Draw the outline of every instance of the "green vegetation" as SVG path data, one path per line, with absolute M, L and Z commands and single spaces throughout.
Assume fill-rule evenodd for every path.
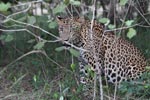
M 91 20 L 93 12 L 91 9 L 93 3 L 89 0 L 81 2 L 80 0 L 45 0 L 45 2 L 40 1 L 18 0 L 18 2 L 15 0 L 9 0 L 6 4 L 6 0 L 2 0 L 4 1 L 0 1 L 0 63 L 0 100 L 66 100 L 86 100 L 82 91 L 83 87 L 79 80 L 79 73 L 78 64 L 75 58 L 80 55 L 74 48 L 68 49 L 62 47 L 62 43 L 58 42 L 58 28 L 57 23 L 55 19 L 58 15 L 68 16 L 73 15 L 83 15 Z M 150 16 L 143 14 L 149 13 L 148 8 L 148 3 L 145 4 L 145 6 L 141 5 L 141 9 L 137 6 L 138 2 L 134 1 L 135 5 L 131 6 L 129 0 L 120 0 L 120 2 L 115 2 L 117 0 L 105 0 L 97 0 L 96 7 L 97 12 L 95 16 L 98 21 L 103 23 L 108 26 L 109 29 L 116 31 L 116 34 L 120 35 L 126 38 L 139 48 L 148 60 L 150 57 L 150 28 L 149 20 Z M 118 100 L 136 100 L 137 98 L 141 100 L 150 99 L 150 73 L 148 72 L 141 76 L 141 79 L 137 79 L 136 83 L 130 82 L 125 82 L 121 84 L 117 92 L 117 96 Z M 104 9 L 113 1 L 115 3 L 114 6 L 119 5 L 124 13 L 119 12 L 115 7 L 117 18 L 111 17 L 116 15 L 115 14 L 111 14 L 105 10 L 109 9 L 108 11 L 113 8 Z M 109 98 L 113 98 L 114 88 L 113 84 L 109 84 L 109 86 L 103 85 L 106 100 Z M 36 12 L 36 8 L 34 4 L 39 4 L 41 9 Z M 135 10 L 129 10 L 125 7 L 130 7 L 129 6 Z M 80 9 L 82 8 L 87 8 L 87 12 Z M 99 8 L 103 9 L 103 12 L 99 12 Z M 142 12 L 143 10 L 147 12 L 139 13 L 138 11 Z M 120 28 L 124 29 L 120 33 Z M 133 13 L 138 14 L 134 17 Z M 48 13 L 44 13 L 46 9 Z M 137 7 L 137 11 L 134 7 L 133 6 Z M 97 94 L 97 99 L 99 96 Z M 38 13 L 41 11 L 41 14 Z

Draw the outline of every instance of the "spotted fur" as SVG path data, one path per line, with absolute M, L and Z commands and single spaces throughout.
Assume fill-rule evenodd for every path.
M 139 50 L 132 44 L 126 40 L 121 37 L 116 36 L 113 32 L 104 32 L 104 25 L 100 24 L 95 21 L 93 22 L 93 26 L 91 29 L 91 21 L 87 20 L 83 18 L 62 18 L 58 17 L 57 20 L 59 27 L 60 39 L 61 37 L 62 41 L 67 41 L 73 44 L 78 47 L 86 50 L 87 51 L 80 50 L 80 58 L 79 56 L 80 63 L 80 70 L 85 73 L 87 73 L 85 69 L 85 65 L 87 65 L 91 67 L 89 68 L 97 74 L 101 74 L 103 72 L 107 78 L 108 82 L 115 83 L 119 83 L 125 80 L 133 80 L 140 77 L 143 72 L 145 72 L 146 62 L 145 58 L 143 56 Z

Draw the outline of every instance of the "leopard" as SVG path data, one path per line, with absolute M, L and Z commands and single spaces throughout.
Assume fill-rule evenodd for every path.
M 78 57 L 79 60 L 80 70 L 86 74 L 87 74 L 87 68 L 86 64 L 94 73 L 99 74 L 105 73 L 104 74 L 106 77 L 108 82 L 115 84 L 119 84 L 123 81 L 134 80 L 140 78 L 142 74 L 147 70 L 145 69 L 147 64 L 146 60 L 144 56 L 139 49 L 130 42 L 124 38 L 120 36 L 118 36 L 113 32 L 109 31 L 105 31 L 105 25 L 95 20 L 89 20 L 82 17 L 68 17 L 64 18 L 59 16 L 56 19 L 58 24 L 59 36 L 61 40 L 62 41 L 66 41 L 72 44 L 77 47 L 78 47 L 78 51 L 80 52 L 80 57 Z M 81 81 L 85 84 L 87 82 Z

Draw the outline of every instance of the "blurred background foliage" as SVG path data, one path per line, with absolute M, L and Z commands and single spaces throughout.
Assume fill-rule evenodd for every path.
M 95 19 L 99 22 L 104 23 L 106 26 L 108 31 L 110 30 L 115 32 L 117 36 L 118 35 L 129 40 L 140 49 L 149 62 L 150 54 L 150 0 L 95 0 L 96 2 L 94 6 L 94 0 L 39 0 L 35 1 L 31 0 L 0 0 L 0 99 L 5 100 L 72 100 L 86 100 L 86 97 L 84 97 L 82 89 L 84 87 L 79 83 L 78 64 L 75 56 L 79 54 L 73 49 L 69 52 L 62 47 L 62 44 L 57 41 L 59 35 L 58 32 L 58 26 L 56 20 L 55 21 L 56 16 L 61 16 L 66 17 L 77 16 L 81 17 L 83 16 L 89 19 L 92 19 L 93 13 L 93 9 L 95 6 L 96 10 L 94 11 Z M 133 100 L 139 98 L 142 100 L 150 98 L 149 96 L 150 94 L 150 73 L 145 73 L 142 78 L 138 80 L 141 84 L 134 84 L 131 82 L 126 82 L 121 85 L 117 94 L 118 100 Z M 111 92 L 108 94 L 106 93 L 106 100 L 108 99 L 107 97 L 113 98 Z M 113 92 L 113 88 L 103 87 Z

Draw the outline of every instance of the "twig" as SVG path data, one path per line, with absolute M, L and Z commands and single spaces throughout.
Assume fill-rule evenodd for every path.
M 64 69 L 64 67 L 63 67 L 51 58 L 47 55 L 47 53 L 43 50 L 42 54 L 46 56 L 44 57 L 47 57 L 48 61 L 49 59 L 50 61 L 58 66 L 60 66 L 58 67 Z M 67 71 L 73 73 L 71 71 L 67 69 Z
M 123 27 L 127 16 L 130 9 L 130 7 L 132 3 L 132 2 L 131 0 L 127 9 L 127 11 L 123 19 L 123 21 L 121 27 Z M 121 35 L 122 30 L 120 30 L 119 35 Z
M 23 75 L 17 80 L 16 80 L 10 88 L 11 89 L 19 82 L 28 74 L 25 74 Z
M 93 96 L 93 100 L 95 100 L 96 96 L 96 86 L 97 78 L 97 74 L 95 74 L 94 77 L 94 83 Z
M 32 35 L 36 38 L 40 40 L 44 40 L 43 41 L 51 43 L 60 42 L 62 40 L 56 40 L 50 41 L 52 40 L 46 40 L 42 38 L 41 37 L 36 35 L 32 32 L 26 29 L 16 29 L 14 30 L 10 29 L 8 30 L 4 29 L 0 29 L 0 31 L 7 32 L 16 32 L 25 31 Z
M 99 100 L 103 100 L 103 92 L 102 79 L 101 74 L 98 75 L 98 76 L 100 87 L 100 95 L 101 99 Z
M 135 5 L 134 7 L 142 17 L 147 23 L 149 26 L 150 24 L 150 23 L 144 16 L 138 9 Z
M 109 30 L 105 30 L 104 33 L 106 32 L 115 31 L 126 29 L 137 26 L 140 26 L 140 23 L 136 24 L 135 24 L 131 26 L 118 28 Z M 150 27 L 150 26 L 149 25 L 149 27 Z
M 91 23 L 90 33 L 89 31 L 90 38 L 92 41 L 91 40 L 91 45 L 94 45 L 93 40 L 93 28 L 95 16 L 95 12 L 96 8 L 95 10 L 96 4 L 96 0 L 93 0 L 92 11 L 93 13 Z M 99 79 L 100 91 L 100 100 L 103 100 L 103 90 L 102 83 L 101 76 L 100 72 L 101 73 L 100 69 L 98 69 L 99 71 L 98 72 L 100 73 L 96 73 L 95 71 L 95 74 L 98 74 Z M 93 48 L 93 55 L 94 53 L 93 57 L 96 62 L 96 68 L 99 68 L 98 61 L 98 59 L 96 55 L 96 51 L 95 53 L 96 49 L 95 51 L 96 48 Z M 96 87 L 96 83 L 95 82 L 94 87 L 93 100 L 95 100 L 96 96 L 96 92 L 95 87 Z M 100 67 L 101 67 L 101 66 L 100 65 Z
M 150 28 L 150 24 L 149 26 L 143 25 L 136 25 L 138 26 L 146 28 Z
M 31 3 L 28 3 L 28 5 L 27 9 L 17 12 L 7 16 L 6 19 L 10 19 L 9 18 L 19 14 L 27 12 L 31 7 Z M 27 5 L 27 4 L 26 3 L 26 5 Z M 4 20 L 4 22 L 5 22 L 5 21 Z
M 41 0 L 38 0 L 34 1 L 24 2 L 26 3 L 22 2 L 17 4 L 19 5 L 12 6 L 10 7 L 15 7 L 27 5 L 30 3 L 34 3 L 45 2 Z
M 0 31 L 7 32 L 15 32 L 22 31 L 26 31 L 26 29 L 18 29 L 14 30 L 10 29 L 12 30 L 0 29 Z
M 117 88 L 118 86 L 117 81 L 116 79 L 115 86 L 114 96 L 113 100 L 116 100 Z
M 90 33 L 89 31 L 90 38 L 92 41 L 91 40 L 92 46 L 94 44 L 93 41 L 93 28 L 95 16 L 95 8 L 96 0 L 93 0 L 93 4 L 91 8 L 93 10 L 92 13 L 93 13 L 91 22 Z M 97 78 L 95 77 L 98 75 L 95 75 L 94 78 L 94 83 L 93 96 L 93 100 L 97 99 L 96 98 L 96 82 Z M 96 59 L 96 62 L 98 61 L 96 56 L 95 49 L 96 48 L 93 48 L 94 58 L 95 61 Z M 98 67 L 98 65 L 96 63 L 97 69 Z M 95 74 L 97 74 L 96 72 Z
M 50 33 L 47 31 L 43 29 L 38 26 L 33 25 L 28 23 L 26 23 L 12 19 L 13 18 L 10 18 L 8 19 L 17 23 L 22 24 L 28 26 L 30 26 L 37 29 L 41 30 L 43 32 L 48 34 L 57 39 L 59 39 L 59 38 L 51 33 Z
M 10 94 L 6 96 L 5 97 L 0 99 L 1 100 L 10 100 L 8 98 L 19 96 L 21 94 L 15 93 L 14 94 Z
M 6 65 L 6 67 L 10 66 L 11 65 L 25 57 L 31 54 L 36 53 L 42 53 L 44 51 L 38 50 L 33 50 L 29 52 L 28 52 L 23 55 L 19 57 L 15 60 L 10 63 L 11 64 Z
M 45 33 L 50 35 L 58 40 L 62 41 L 61 40 L 60 38 L 56 36 L 51 33 L 50 33 L 47 31 L 37 26 L 29 24 L 30 23 L 26 23 L 15 20 L 11 18 L 8 18 L 11 20 L 17 23 L 25 25 L 30 26 L 34 28 L 38 29 Z M 87 50 L 80 48 L 77 47 L 70 43 L 66 41 L 63 42 L 73 47 L 78 50 L 87 51 Z M 29 30 L 25 30 L 28 31 L 29 33 Z

